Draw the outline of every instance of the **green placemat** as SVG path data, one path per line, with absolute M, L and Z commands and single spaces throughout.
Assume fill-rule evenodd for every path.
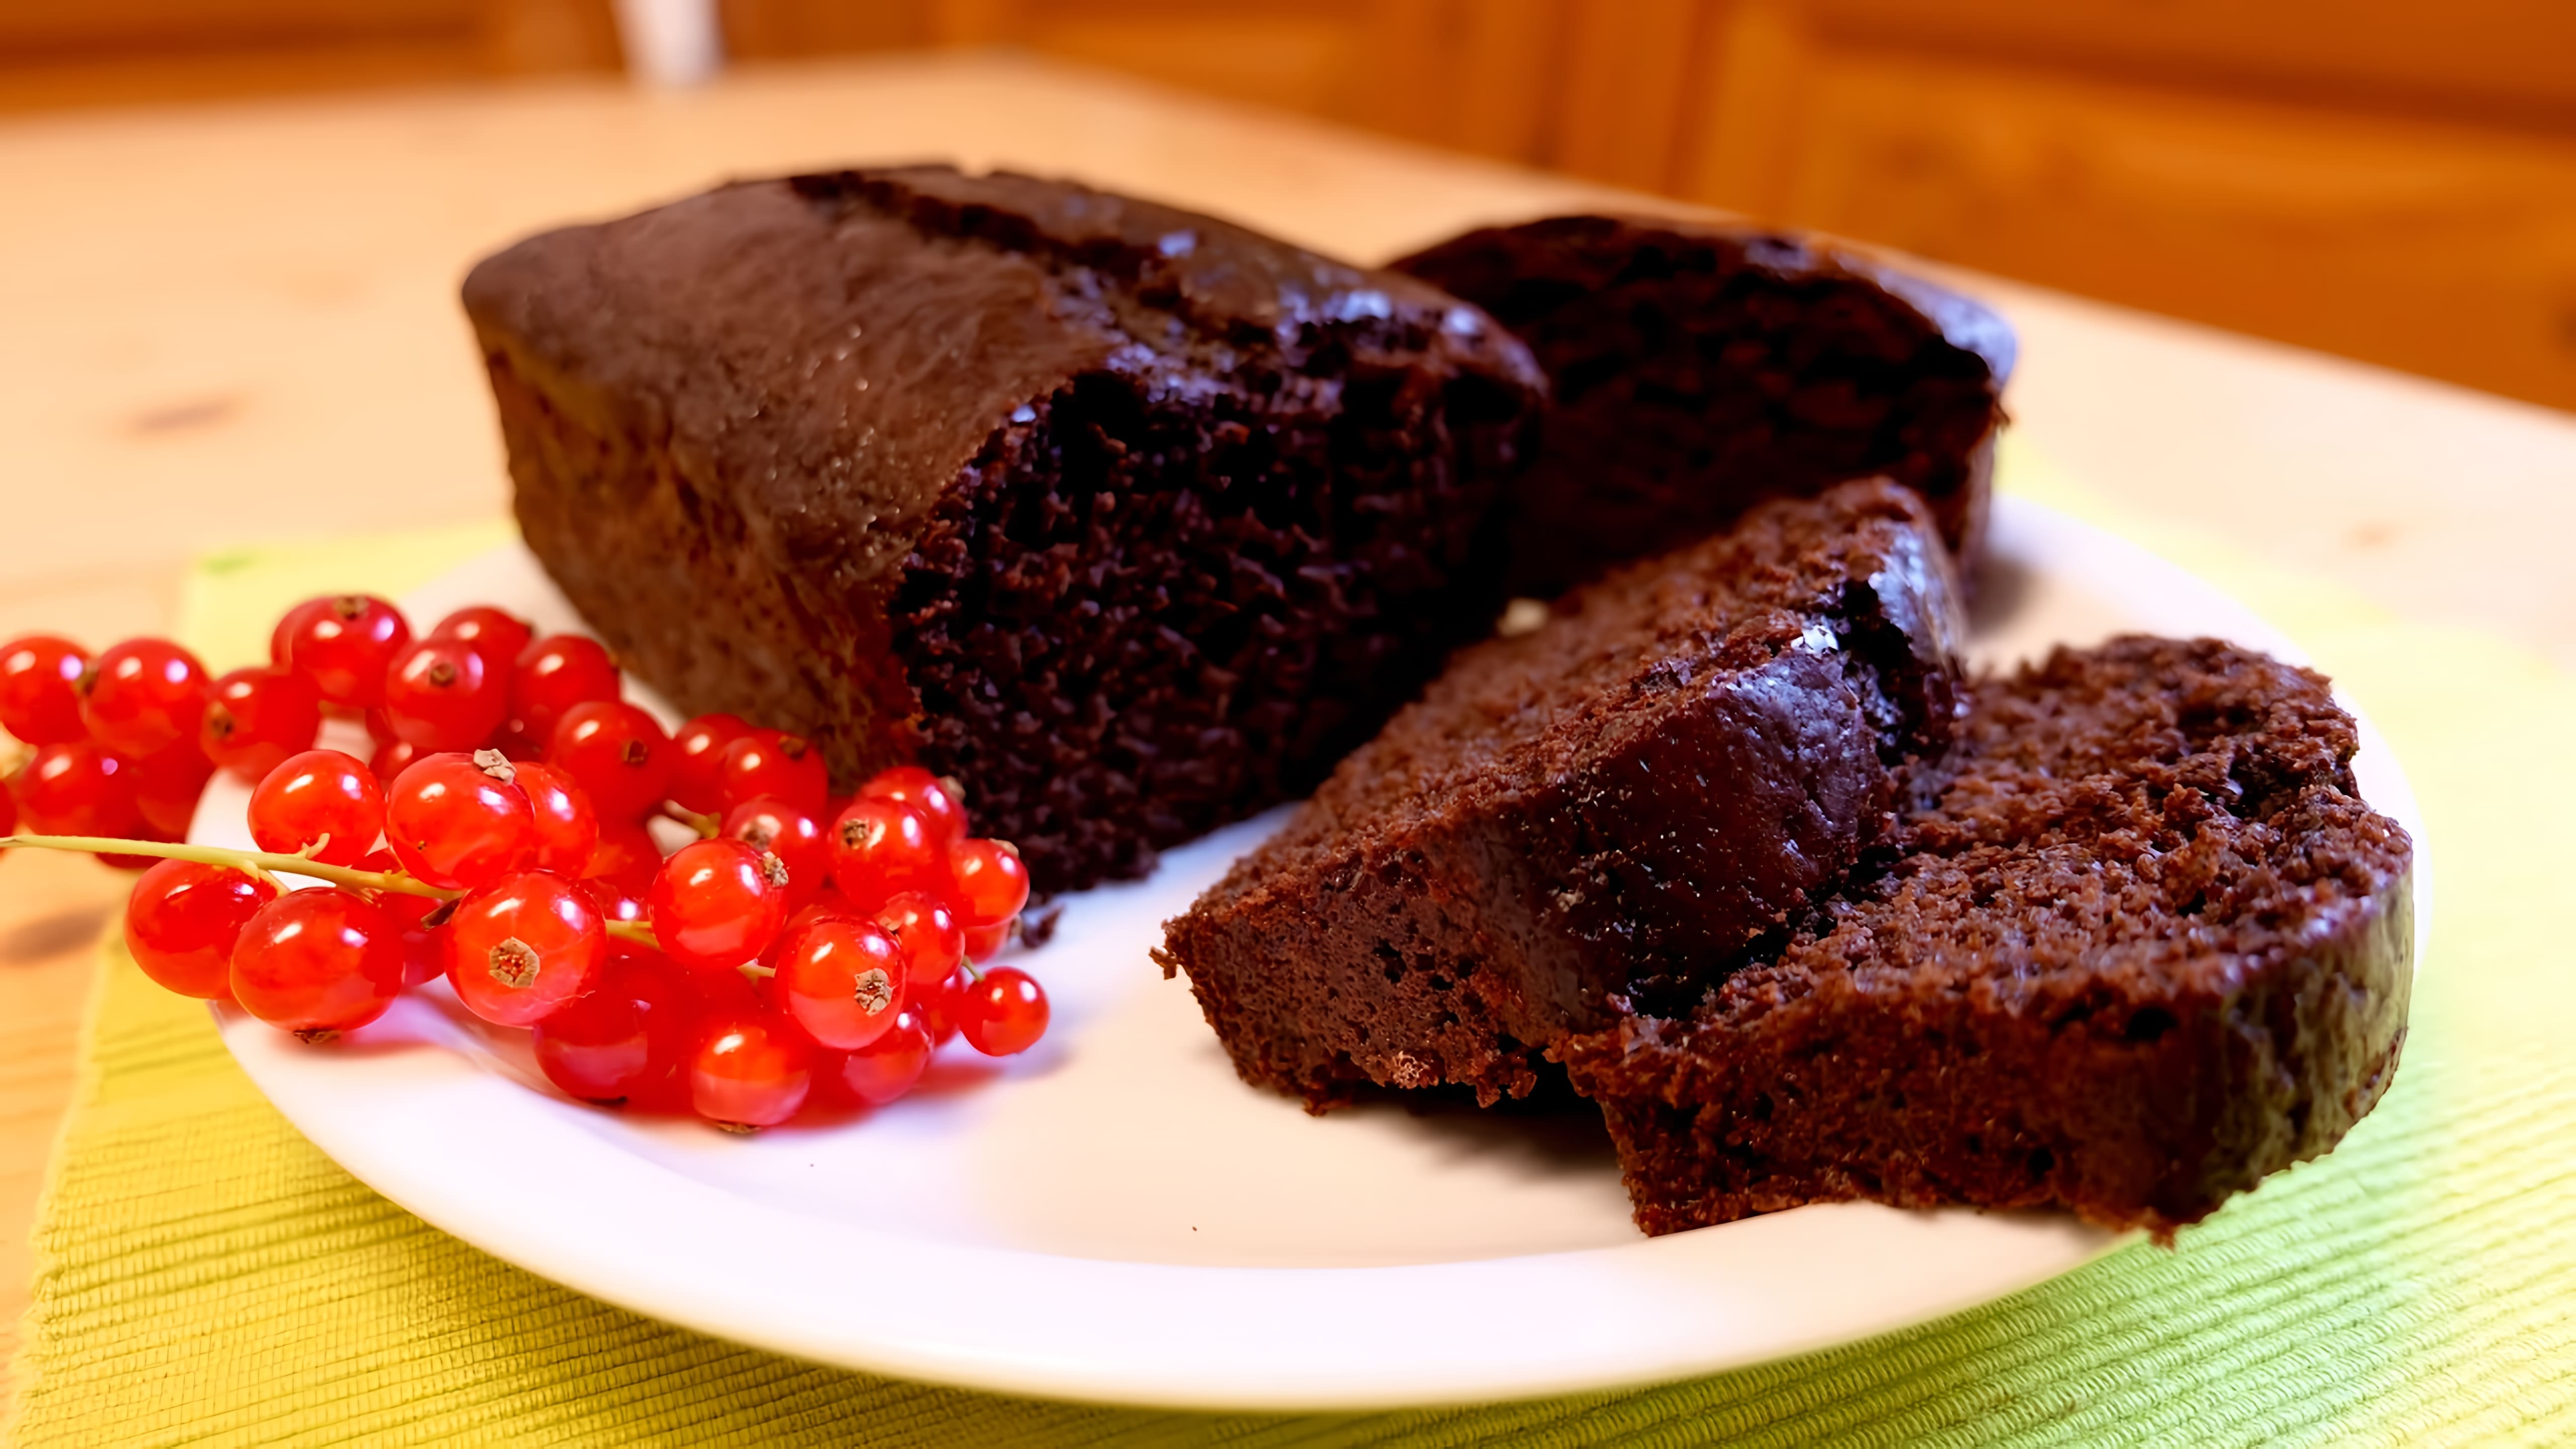
M 2138 1245 L 2027 1292 L 1935 1324 L 1792 1361 L 1661 1387 L 1498 1406 L 1323 1417 L 1202 1416 L 1018 1401 L 826 1369 L 709 1339 L 582 1298 L 452 1240 L 366 1190 L 304 1141 L 232 1066 L 201 1007 L 156 991 L 111 945 L 37 1236 L 40 1270 L 20 1361 L 15 1442 L 529 1442 L 1476 1444 L 1516 1435 L 1538 1443 L 2170 1443 L 2576 1440 L 2576 960 L 2559 923 L 2561 822 L 2576 820 L 2576 784 L 2553 764 L 2576 716 L 2576 682 L 2494 639 L 2397 620 L 2334 587 L 2272 571 L 2207 542 L 2123 519 L 2024 456 L 2012 456 L 2010 486 L 2124 532 L 2226 587 L 2302 641 L 2392 739 L 2421 797 L 2436 868 L 2436 929 L 2397 1086 L 2336 1154 L 2276 1179 L 2164 1250 Z M 278 607 L 298 596 L 355 583 L 393 593 L 497 536 L 481 532 L 224 555 L 191 580 L 184 631 L 219 666 L 255 654 Z

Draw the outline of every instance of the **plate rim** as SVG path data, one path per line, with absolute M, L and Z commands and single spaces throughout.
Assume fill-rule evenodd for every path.
M 371 1188 L 438 1230 L 548 1280 L 656 1320 L 810 1361 L 866 1372 L 1019 1396 L 1171 1410 L 1352 1411 L 1543 1398 L 1664 1383 L 1860 1342 L 2013 1295 L 2132 1242 L 2061 1215 L 1991 1214 L 1958 1208 L 1912 1213 L 1873 1204 L 1817 1205 L 1662 1238 L 1554 1252 L 1380 1266 L 1204 1266 L 1069 1256 L 903 1236 L 879 1248 L 866 1281 L 919 1307 L 964 1271 L 1006 1269 L 1047 1294 L 1037 1335 L 1014 1314 L 931 1312 L 894 1332 L 842 1320 L 798 1299 L 781 1313 L 780 1287 L 816 1267 L 781 1252 L 825 1219 L 730 1193 L 635 1152 L 601 1148 L 582 1163 L 605 1174 L 592 1188 L 652 1194 L 664 1237 L 674 1225 L 731 1228 L 723 1271 L 653 1252 L 636 1223 L 564 1228 L 550 1216 L 496 1210 L 487 1190 L 423 1171 L 419 1153 L 433 1143 L 450 1155 L 559 1181 L 566 1162 L 541 1151 L 563 1135 L 540 1129 L 537 1142 L 456 1140 L 456 1125 L 512 1098 L 544 1107 L 533 1118 L 508 1105 L 504 1116 L 542 1122 L 548 1113 L 593 1113 L 479 1068 L 401 1077 L 391 1101 L 306 1090 L 318 1059 L 235 1010 L 215 1009 L 228 1048 L 259 1090 L 310 1141 Z M 1729 1332 L 1724 1314 L 1753 1306 L 1728 1296 L 1742 1278 L 1703 1283 L 1708 1258 L 1757 1282 L 1766 1257 L 1835 1236 L 1829 1220 L 1869 1215 L 1880 1225 L 1861 1242 L 1903 1245 L 1899 1266 L 1928 1244 L 1923 1232 L 1974 1242 L 1989 1229 L 2027 1236 L 2026 1272 L 1987 1271 L 1955 1282 L 1935 1274 L 1894 1296 L 1800 1318 L 1802 1306 L 1784 1284 L 1761 1305 L 1787 1321 L 1768 1333 Z M 1489 1313 L 1560 1294 L 1560 1314 L 1584 1308 L 1586 1284 L 1610 1286 L 1639 1321 L 1538 1336 L 1546 1341 L 1518 1355 L 1474 1357 L 1455 1342 L 1390 1339 L 1346 1320 L 1354 1294 L 1364 1304 L 1484 1306 Z M 2179 588 L 2188 608 L 2235 618 L 2228 637 L 2306 664 L 2306 655 L 2240 601 L 2153 551 L 2028 497 L 1994 497 L 1998 534 L 2032 532 Z M 1342 1327 L 1324 1359 L 1209 1353 L 1204 1320 L 1154 1321 L 1141 1311 L 1222 1304 L 1301 1316 L 1306 1332 Z M 2361 736 L 2371 803 L 2415 837 L 2416 970 L 2432 923 L 2430 869 L 2418 804 L 2400 762 L 2366 717 L 2338 692 Z M 1067 1351 L 1064 1333 L 1124 1335 L 1125 1358 Z M 191 838 L 237 826 L 210 789 Z M 443 579 L 467 572 L 502 550 L 464 562 Z

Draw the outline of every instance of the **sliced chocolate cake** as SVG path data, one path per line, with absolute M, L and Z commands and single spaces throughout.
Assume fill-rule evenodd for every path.
M 1778 944 L 1897 820 L 1901 771 L 1947 745 L 1955 717 L 1955 607 L 1947 557 L 1917 496 L 1871 480 L 1757 508 L 1733 530 L 1574 591 L 1534 633 L 1477 644 L 1331 776 L 1291 822 L 1167 928 L 1161 963 L 1182 972 L 1244 1078 L 1326 1106 L 1364 1085 L 1466 1084 L 1486 1102 L 1531 1090 L 1542 1050 L 1572 1034 L 1606 1029 L 1635 1001 L 1693 1002 L 1726 970 Z
M 819 740 L 842 783 L 902 760 L 963 778 L 980 828 L 1018 842 L 1043 890 L 1142 872 L 1157 849 L 1306 790 L 1421 686 L 1454 643 L 1485 631 L 1501 598 L 1493 502 L 1521 452 L 1545 384 L 1525 350 L 1476 310 L 1406 276 L 1358 270 L 1206 217 L 1057 182 L 919 166 L 739 183 L 629 218 L 534 236 L 475 267 L 463 293 L 490 369 L 527 544 L 623 662 L 687 711 L 729 710 Z
M 1734 973 L 1689 1012 L 1644 1014 L 1556 1047 L 1577 1089 L 1601 1101 L 1619 1148 L 1640 1226 L 1659 1234 L 1823 1200 L 1866 1198 L 1901 1205 L 2062 1206 L 2098 1223 L 2170 1233 L 2275 1171 L 2330 1149 L 2388 1088 L 2405 1034 L 2412 952 L 2409 837 L 2358 799 L 2349 767 L 2356 733 L 2319 676 L 2216 642 L 2125 638 L 1981 684 L 1951 755 L 1923 771 L 1922 796 L 1882 859 L 1770 960 Z
M 1540 456 L 1513 488 L 1513 587 L 1544 596 L 1621 561 L 1660 552 L 1727 523 L 1758 499 L 1810 495 L 1835 482 L 1882 473 L 1921 491 L 1966 569 L 1981 547 L 2000 396 L 2016 354 L 2010 327 L 1980 304 L 1853 254 L 1796 237 L 1741 227 L 1637 218 L 1571 216 L 1469 233 L 1392 264 L 1482 307 L 1529 344 L 1554 384 Z

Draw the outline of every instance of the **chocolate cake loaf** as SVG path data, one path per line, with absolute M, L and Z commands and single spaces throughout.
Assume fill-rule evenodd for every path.
M 841 783 L 906 760 L 964 780 L 979 829 L 1016 841 L 1045 891 L 1143 872 L 1157 849 L 1306 790 L 1419 688 L 1453 644 L 1486 630 L 1501 599 L 1493 503 L 1522 451 L 1545 383 L 1524 349 L 1476 310 L 1406 276 L 1356 270 L 1223 222 L 1060 182 L 915 167 L 743 182 L 622 220 L 543 233 L 484 261 L 463 286 L 497 400 L 526 541 L 573 603 L 632 670 L 686 711 L 729 711 L 818 740 Z
M 2354 728 L 2318 676 L 2224 644 L 2128 637 L 1981 684 L 1951 755 L 1923 770 L 1923 799 L 1891 842 L 1898 855 L 1836 898 L 1773 959 L 1732 974 L 1690 1012 L 1644 1014 L 1556 1047 L 1576 1088 L 1603 1104 L 1642 1228 L 1663 1233 L 1816 1201 L 1868 1198 L 1899 1205 L 2062 1206 L 2098 1223 L 2170 1233 L 2277 1170 L 2330 1149 L 2388 1088 L 2405 1034 L 2412 954 L 2409 838 L 2354 794 Z
M 1531 1091 L 1542 1051 L 1571 1034 L 1606 1029 L 1635 1001 L 1695 1002 L 1712 979 L 1785 938 L 1785 924 L 1821 901 L 1898 817 L 1900 771 L 1946 746 L 1955 721 L 1954 601 L 1947 557 L 1917 496 L 1889 482 L 1866 481 L 1756 508 L 1733 530 L 1572 592 L 1535 633 L 1480 642 L 1336 771 L 1292 821 L 1167 927 L 1160 963 L 1183 972 L 1243 1077 L 1327 1106 L 1362 1086 L 1469 1085 L 1486 1102 Z
M 1513 588 L 1545 596 L 1618 562 L 1660 552 L 1723 525 L 1762 498 L 1809 495 L 1835 482 L 1877 473 L 1922 492 L 1969 578 L 1981 544 L 2000 394 L 2015 359 L 2015 339 L 2002 319 L 1975 302 L 1857 256 L 1792 236 L 1712 224 L 1600 216 L 1571 216 L 1469 233 L 1392 264 L 1482 307 L 1529 344 L 1554 384 L 1541 452 L 1513 490 Z

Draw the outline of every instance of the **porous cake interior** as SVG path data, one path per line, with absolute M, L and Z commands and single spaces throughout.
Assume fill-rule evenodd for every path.
M 1837 899 L 1778 959 L 1733 975 L 1688 1022 L 1635 1022 L 1569 1050 L 1578 1087 L 1604 1100 L 1647 1231 L 1668 1231 L 1817 1200 L 1866 1196 L 1902 1204 L 2065 1205 L 2104 1223 L 2170 1229 L 2279 1168 L 2327 1149 L 2383 1091 L 2404 1031 L 2410 842 L 2353 794 L 2353 728 L 2318 677 L 2218 643 L 2129 638 L 1985 684 L 1950 758 L 1927 772 L 1924 800 L 1899 837 L 1902 856 Z
M 1399 369 L 1367 370 L 1339 351 L 1296 357 L 1202 346 L 1189 358 L 1206 372 L 1141 357 L 1136 370 L 1089 373 L 994 436 L 961 483 L 942 498 L 890 604 L 895 646 L 920 702 L 922 763 L 976 781 L 976 808 L 1011 822 L 1033 863 L 1073 862 L 1082 876 L 1139 874 L 1156 850 L 1308 789 L 1399 706 L 1451 645 L 1486 628 L 1500 602 L 1489 505 L 1520 405 L 1490 380 L 1462 373 L 1434 387 Z

